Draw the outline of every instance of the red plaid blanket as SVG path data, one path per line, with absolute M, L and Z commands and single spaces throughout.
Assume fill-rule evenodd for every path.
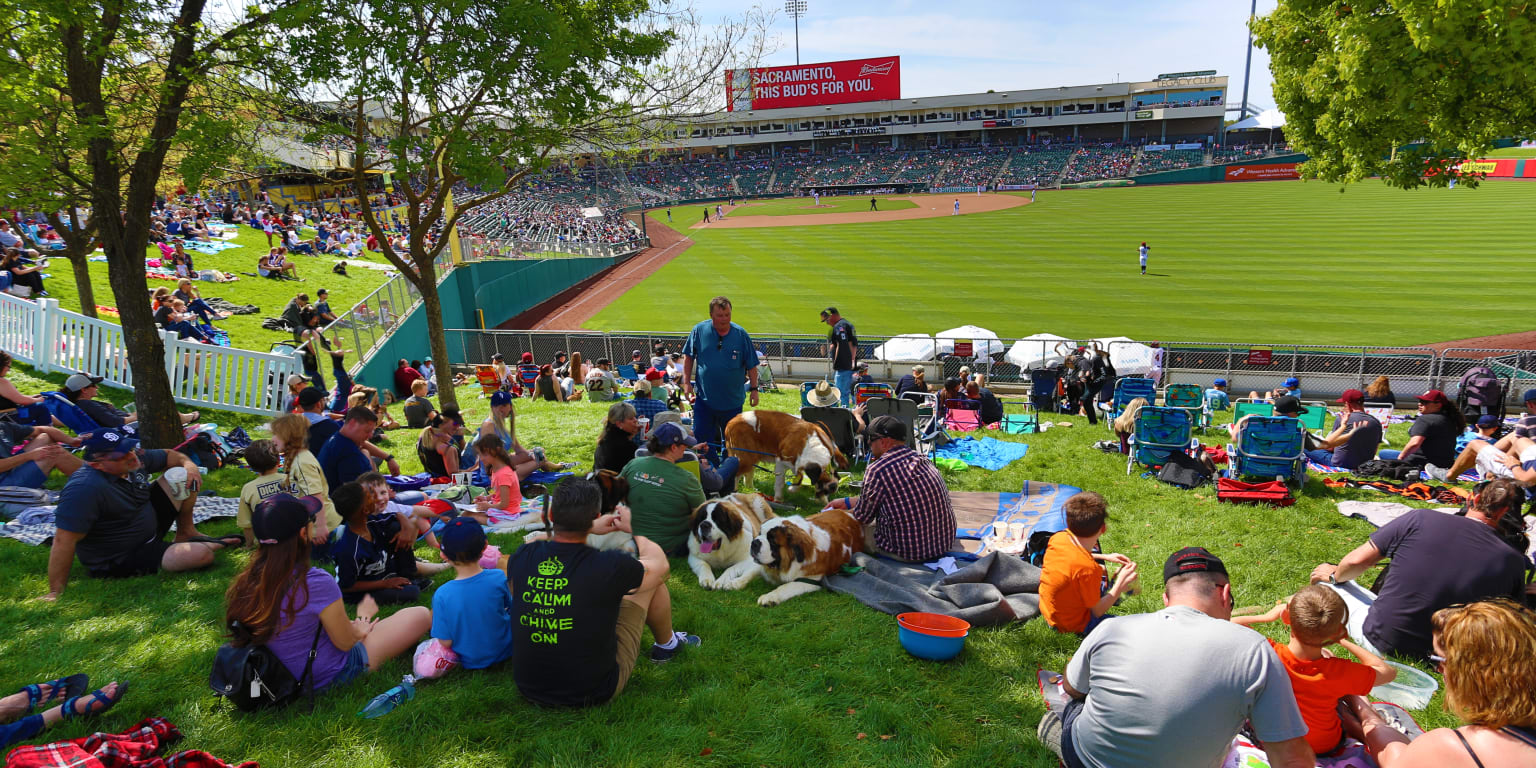
M 180 752 L 166 759 L 156 756 L 164 747 L 181 739 L 181 733 L 169 720 L 156 717 L 143 720 L 133 728 L 121 734 L 97 733 L 78 739 L 43 745 L 18 747 L 7 755 L 4 768 L 260 768 L 256 762 L 246 762 L 233 766 L 205 752 L 192 750 Z

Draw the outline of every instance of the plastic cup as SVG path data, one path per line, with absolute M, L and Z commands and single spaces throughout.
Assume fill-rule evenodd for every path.
M 1018 542 L 1024 539 L 1026 527 L 1024 523 L 1020 522 L 1011 522 L 1007 524 L 1009 541 Z

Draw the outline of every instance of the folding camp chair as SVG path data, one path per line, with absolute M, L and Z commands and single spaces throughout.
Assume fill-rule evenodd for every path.
M 78 435 L 88 434 L 102 428 L 84 410 L 64 396 L 62 392 L 55 391 L 42 393 L 43 405 L 53 417 L 58 419 L 66 428 Z
M 855 406 L 862 404 L 875 397 L 893 397 L 894 389 L 888 384 L 878 383 L 856 384 L 854 390 L 854 402 Z
M 529 397 L 535 397 L 535 386 L 539 373 L 539 365 L 528 363 L 518 364 L 517 371 L 517 377 L 519 382 L 528 394 Z
M 981 400 L 959 399 L 951 399 L 944 402 L 944 427 L 955 431 L 966 432 L 978 430 L 982 428 L 980 417 Z
M 1204 392 L 1197 384 L 1170 384 L 1164 390 L 1163 407 L 1180 409 L 1189 412 L 1196 427 L 1202 429 L 1208 428 L 1211 423 L 1211 411 Z
M 813 381 L 802 382 L 800 387 L 801 403 L 801 408 L 811 407 L 808 397 L 809 393 L 814 390 L 819 382 Z
M 638 381 L 640 377 L 634 365 L 630 364 L 621 364 L 616 367 L 615 373 L 619 378 L 629 382 L 634 382 Z
M 476 365 L 476 379 L 482 388 L 482 395 L 488 396 L 500 390 L 501 386 L 501 382 L 500 377 L 493 365 Z
M 1138 412 L 1133 434 L 1129 438 L 1126 471 L 1129 476 L 1133 467 L 1138 464 L 1150 468 L 1159 467 L 1167 462 L 1169 454 L 1176 452 L 1190 453 L 1199 447 L 1198 441 L 1191 436 L 1196 419 L 1189 410 L 1175 407 L 1145 406 Z
M 1060 382 L 1060 372 L 1056 369 L 1039 369 L 1030 371 L 1031 390 L 1030 395 L 1030 401 L 1033 409 L 1037 412 L 1054 413 L 1059 410 L 1058 406 L 1060 401 L 1058 390 Z
M 1316 432 L 1324 432 L 1328 430 L 1328 420 L 1329 412 L 1326 404 L 1318 402 L 1306 402 L 1302 405 L 1306 410 L 1298 416 L 1303 427 L 1309 431 Z
M 760 361 L 758 368 L 759 383 L 759 387 L 764 390 L 774 390 L 776 386 L 770 364 L 765 361 Z
M 825 428 L 836 446 L 850 462 L 860 458 L 858 437 L 852 412 L 839 406 L 808 406 L 802 408 L 800 414 L 805 421 L 821 425 Z
M 1250 415 L 1267 416 L 1273 416 L 1273 405 L 1268 402 L 1243 399 L 1234 402 L 1233 423 L 1237 423 L 1245 417 Z
M 1394 410 L 1393 406 L 1389 405 L 1381 405 L 1377 406 L 1368 404 L 1365 408 L 1366 413 L 1376 418 L 1382 426 L 1382 433 L 1381 444 L 1386 445 L 1390 445 L 1387 436 L 1387 429 Z
M 888 415 L 900 421 L 907 427 L 909 435 L 908 447 L 921 452 L 923 443 L 918 439 L 921 434 L 919 422 L 919 406 L 914 400 L 889 397 L 874 397 L 865 402 L 865 419 L 867 423 L 879 416 Z
M 1231 464 L 1227 475 L 1233 478 L 1258 477 L 1279 479 L 1294 487 L 1300 487 L 1305 481 L 1305 462 L 1303 450 L 1303 429 L 1298 419 L 1288 417 L 1255 415 L 1248 418 L 1240 427 L 1235 444 L 1226 446 Z
M 1113 420 L 1122 414 L 1130 402 L 1138 398 L 1144 398 L 1148 404 L 1156 403 L 1156 383 L 1151 379 L 1139 377 L 1124 377 L 1117 380 L 1112 398 L 1108 401 L 1104 421 L 1108 429 L 1113 430 Z
M 1032 404 L 1028 399 L 1020 400 L 999 399 L 1004 411 L 1004 415 L 1000 425 L 1002 430 L 1009 434 L 1024 434 L 1039 432 L 1039 418 L 1038 413 L 1033 412 Z M 1018 413 L 1008 413 L 1010 406 L 1021 408 L 1022 412 Z

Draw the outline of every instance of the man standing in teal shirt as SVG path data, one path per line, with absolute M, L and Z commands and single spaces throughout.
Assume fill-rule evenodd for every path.
M 750 405 L 755 408 L 759 404 L 758 371 L 759 358 L 748 334 L 741 326 L 732 323 L 732 305 L 728 297 L 716 296 L 709 304 L 710 319 L 699 323 L 692 330 L 683 348 L 683 394 L 693 402 L 694 429 L 697 439 L 708 444 L 708 458 L 712 464 L 719 465 L 719 453 L 726 424 L 742 411 L 743 396 L 750 392 Z

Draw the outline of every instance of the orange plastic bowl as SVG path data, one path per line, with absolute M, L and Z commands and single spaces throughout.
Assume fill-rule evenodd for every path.
M 897 615 L 898 625 L 917 633 L 938 637 L 965 637 L 971 626 L 968 622 L 957 618 L 938 614 L 922 612 L 908 612 Z

